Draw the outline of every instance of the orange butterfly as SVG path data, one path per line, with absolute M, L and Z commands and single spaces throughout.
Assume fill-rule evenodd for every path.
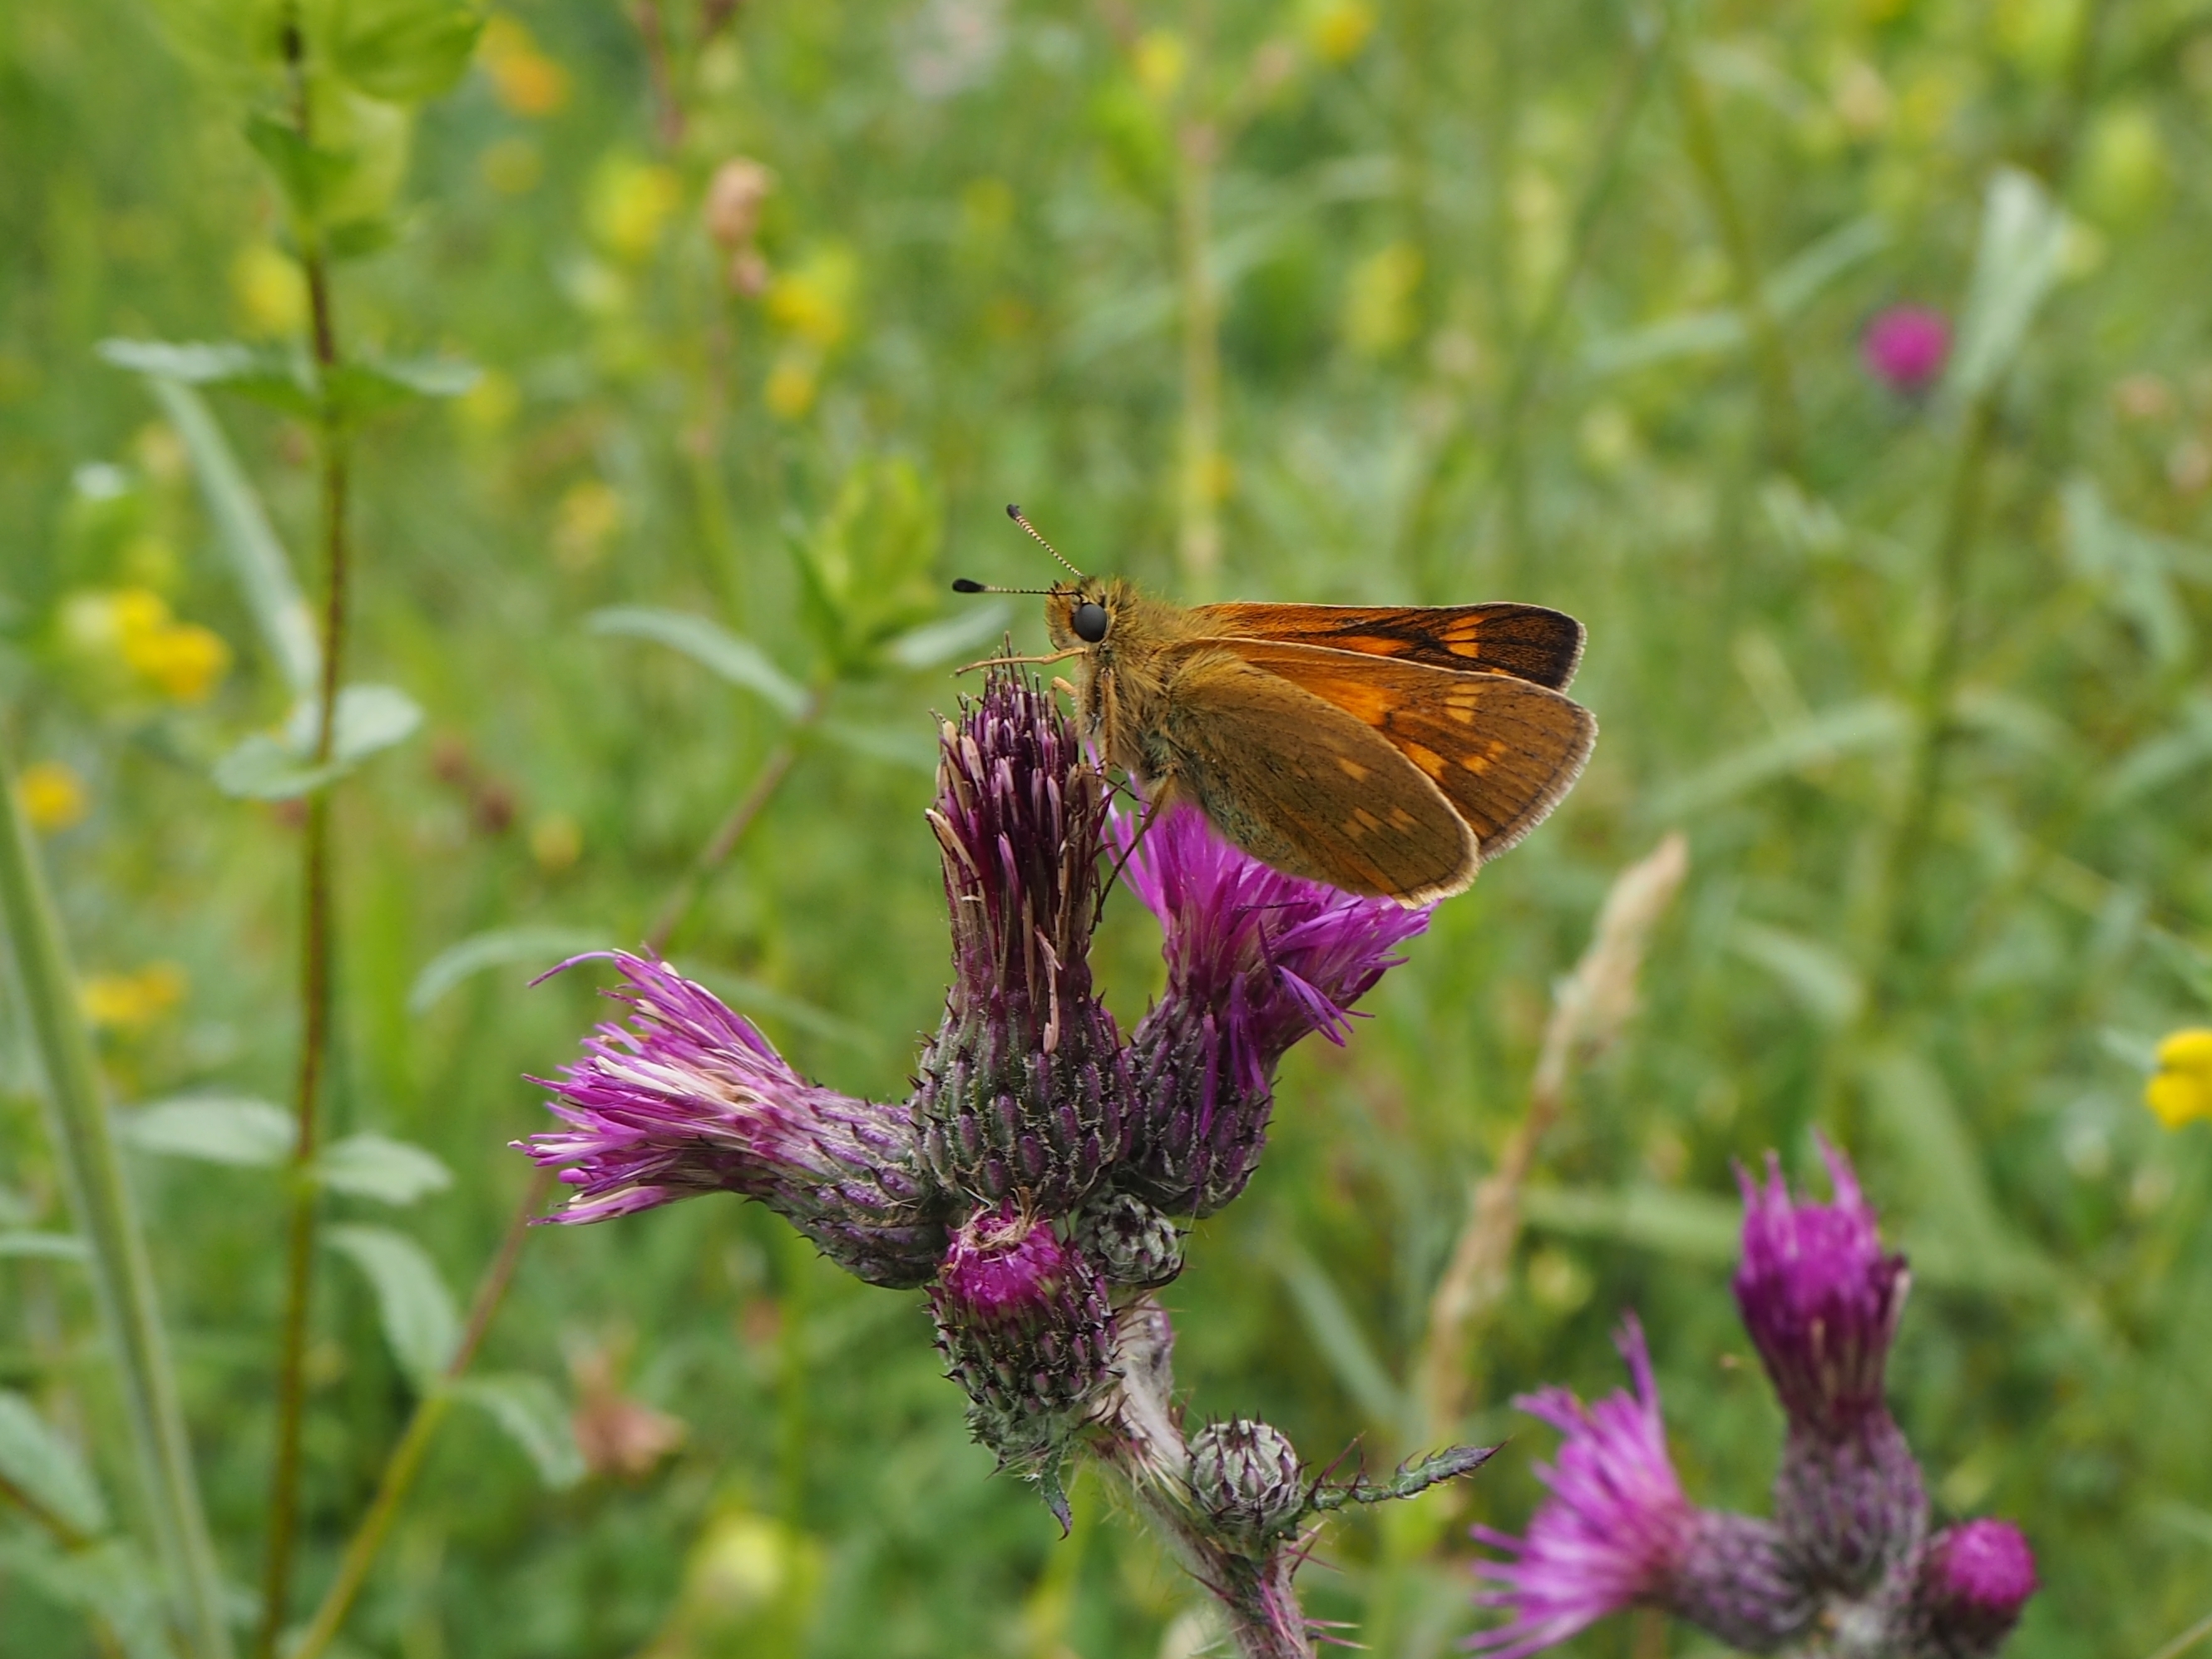
M 1514 845 L 1558 804 L 1579 775 L 1596 738 L 1595 717 L 1563 693 L 1581 659 L 1584 629 L 1572 617 L 1541 607 L 1506 603 L 1444 607 L 1375 607 L 1241 603 L 1184 608 L 1146 594 L 1123 579 L 1100 579 L 1076 576 L 1045 592 L 1047 626 L 1058 654 L 1036 661 L 1076 660 L 1074 695 L 1085 732 L 1160 806 L 1187 799 L 1243 850 L 1279 870 L 1354 892 L 1422 904 L 1465 890 L 1485 861 Z M 1059 557 L 1014 507 L 1008 514 Z M 962 580 L 958 592 L 998 591 Z

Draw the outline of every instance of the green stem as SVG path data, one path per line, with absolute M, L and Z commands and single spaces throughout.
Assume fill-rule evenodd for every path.
M 198 1659 L 228 1659 L 233 1649 L 224 1620 L 220 1573 L 198 1493 L 179 1397 L 142 1231 L 112 1135 L 92 1042 L 79 1009 L 74 971 L 15 789 L 12 768 L 0 759 L 0 908 L 31 1031 L 45 1074 L 46 1120 L 73 1211 L 91 1251 L 89 1265 L 108 1347 L 115 1358 L 137 1474 L 177 1620 Z
M 1739 308 L 1748 335 L 1765 415 L 1765 446 L 1771 463 L 1786 471 L 1796 470 L 1801 435 L 1790 366 L 1781 332 L 1767 299 L 1749 228 L 1732 184 L 1704 85 L 1685 48 L 1679 27 L 1670 56 L 1674 90 L 1683 124 L 1685 142 L 1729 263 Z
M 1182 417 L 1178 458 L 1177 513 L 1179 566 L 1188 600 L 1210 599 L 1218 568 L 1221 544 L 1218 505 L 1221 490 L 1221 370 L 1219 341 L 1219 299 L 1211 264 L 1212 179 L 1220 140 L 1219 128 L 1211 120 L 1192 118 L 1178 131 L 1176 223 L 1182 334 Z
M 549 1197 L 554 1176 L 550 1169 L 538 1170 L 508 1224 L 498 1250 L 476 1288 L 462 1337 L 434 1388 L 422 1396 L 384 1465 L 374 1497 L 347 1545 L 337 1574 L 307 1628 L 286 1659 L 318 1659 L 338 1634 L 421 1468 L 425 1455 L 454 1397 L 454 1386 L 465 1375 L 510 1285 L 531 1220 Z
M 287 1226 L 285 1295 L 279 1334 L 276 1430 L 269 1501 L 269 1535 L 263 1583 L 264 1607 L 255 1650 L 260 1659 L 275 1659 L 288 1610 L 296 1551 L 306 1355 L 320 1195 L 312 1170 L 319 1144 L 318 1109 L 327 1068 L 331 1032 L 334 915 L 331 794 L 327 784 L 308 797 L 302 842 L 300 975 L 302 1033 L 295 1094 L 295 1139 L 289 1163 L 290 1211 Z M 332 755 L 345 641 L 349 577 L 349 433 L 330 387 L 332 375 L 342 363 L 327 259 L 313 226 L 302 226 L 301 257 L 309 298 L 311 344 L 323 391 L 319 415 L 321 537 L 325 581 L 314 763 L 326 766 Z M 293 90 L 295 126 L 302 139 L 312 142 L 312 114 L 306 79 L 304 40 L 296 13 L 287 19 L 283 41 Z
M 2204 1618 L 2157 1650 L 2149 1659 L 2176 1659 L 2212 1635 L 2212 1613 L 2208 1613 Z

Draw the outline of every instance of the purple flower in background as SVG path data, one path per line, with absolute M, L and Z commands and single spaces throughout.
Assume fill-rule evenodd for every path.
M 1884 1371 L 1911 1280 L 1903 1256 L 1882 1251 L 1873 1212 L 1863 1199 L 1847 1158 L 1824 1141 L 1820 1144 L 1835 1194 L 1830 1205 L 1793 1201 L 1771 1153 L 1763 1187 L 1739 1170 L 1745 1205 L 1742 1259 L 1733 1284 L 1741 1316 L 1788 1417 L 1790 1428 L 1776 1485 L 1776 1518 L 1814 1574 L 1843 1588 L 1862 1588 L 1917 1546 L 1925 1527 L 1926 1506 L 1920 1470 L 1883 1402 Z
M 1996 1653 L 2016 1624 L 2025 1603 L 2038 1586 L 2032 1552 L 2019 1529 L 2002 1521 L 1982 1518 L 1941 1532 L 1929 1541 L 1913 1591 L 1918 1650 L 1934 1659 L 1984 1659 Z
M 1770 1522 L 1690 1504 L 1667 1457 L 1655 1386 L 1641 1334 L 1632 1317 L 1620 1340 L 1636 1388 L 1588 1407 L 1557 1388 L 1515 1402 L 1567 1435 L 1555 1466 L 1536 1471 L 1552 1492 L 1522 1539 L 1480 1528 L 1474 1535 L 1512 1557 L 1477 1569 L 1505 1588 L 1480 1592 L 1477 1601 L 1510 1612 L 1510 1622 L 1472 1639 L 1476 1650 L 1516 1659 L 1565 1639 L 1600 1617 L 1635 1606 L 1659 1607 L 1743 1652 L 1773 1653 L 1817 1629 L 1837 1632 L 1837 1650 L 1914 1659 L 1990 1659 L 2004 1643 L 2035 1584 L 2033 1559 L 2018 1531 L 2002 1521 L 1972 1521 L 1929 1537 L 1922 1474 L 1883 1400 L 1884 1370 L 1910 1283 L 1903 1256 L 1882 1250 L 1875 1217 L 1843 1152 L 1821 1142 L 1835 1196 L 1826 1205 L 1793 1200 L 1771 1154 L 1763 1184 L 1738 1170 L 1747 1212 L 1735 1291 L 1744 1321 L 1789 1421 Z
M 1474 1535 L 1514 1558 L 1482 1563 L 1476 1571 L 1506 1588 L 1478 1593 L 1478 1601 L 1510 1612 L 1509 1623 L 1474 1637 L 1468 1645 L 1499 1659 L 1518 1659 L 1567 1639 L 1601 1618 L 1640 1605 L 1666 1607 L 1729 1642 L 1759 1652 L 1776 1647 L 1805 1625 L 1811 1607 L 1789 1578 L 1778 1537 L 1770 1526 L 1747 1517 L 1699 1510 L 1687 1500 L 1668 1456 L 1656 1389 L 1641 1327 L 1631 1316 L 1616 1340 L 1635 1386 L 1589 1406 L 1558 1387 L 1514 1402 L 1566 1435 L 1554 1464 L 1535 1470 L 1551 1493 L 1521 1539 L 1481 1526 Z
M 1221 837 L 1198 811 L 1169 807 L 1144 832 L 1123 820 L 1114 827 L 1127 856 L 1124 878 L 1162 923 L 1168 969 L 1166 994 L 1139 1026 L 1131 1049 L 1144 1115 L 1133 1157 L 1137 1188 L 1172 1213 L 1211 1214 L 1241 1193 L 1263 1146 L 1274 1068 L 1291 1046 L 1316 1031 L 1340 1046 L 1350 1032 L 1350 1008 L 1397 962 L 1396 947 L 1425 930 L 1431 913 L 1276 872 Z
M 550 1220 L 580 1223 L 609 1218 L 710 1191 L 730 1191 L 762 1201 L 787 1219 L 841 1266 L 872 1284 L 909 1286 L 927 1282 L 945 1249 L 947 1230 L 933 1212 L 935 1194 L 920 1168 L 908 1109 L 854 1099 L 805 1082 L 749 1022 L 663 962 L 611 951 L 625 982 L 605 994 L 628 1006 L 624 1021 L 604 1023 L 585 1042 L 583 1057 L 541 1085 L 555 1092 L 550 1108 L 566 1127 L 514 1144 L 541 1164 L 557 1167 L 574 1195 Z
M 1940 376 L 1948 357 L 1952 332 L 1944 313 L 1929 307 L 1899 304 L 1882 310 L 1869 323 L 1862 340 L 1862 360 L 1868 372 L 1895 392 L 1915 397 L 1929 389 Z

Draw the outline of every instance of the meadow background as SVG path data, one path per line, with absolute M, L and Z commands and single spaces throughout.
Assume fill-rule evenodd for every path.
M 1041 644 L 1033 603 L 954 599 L 951 575 L 1035 586 L 1054 572 L 1000 515 L 1012 499 L 1076 562 L 1185 599 L 1538 600 L 1584 618 L 1596 759 L 1551 823 L 1439 913 L 1342 1054 L 1309 1044 L 1285 1068 L 1268 1160 L 1170 1291 L 1194 1412 L 1264 1413 L 1319 1462 L 1358 1439 L 1376 1467 L 1417 1449 L 1429 1301 L 1480 1179 L 1521 1119 L 1551 997 L 1616 872 L 1680 828 L 1691 875 L 1651 946 L 1641 1015 L 1586 1069 L 1539 1154 L 1507 1292 L 1463 1357 L 1464 1437 L 1514 1443 L 1462 1491 L 1334 1523 L 1304 1581 L 1311 1609 L 1387 1656 L 1438 1655 L 1474 1626 L 1464 1522 L 1522 1523 L 1549 1439 L 1507 1403 L 1541 1380 L 1615 1387 L 1610 1329 L 1633 1306 L 1652 1334 L 1677 1457 L 1700 1500 L 1761 1509 L 1780 1420 L 1732 1312 L 1733 1160 L 1778 1148 L 1806 1176 L 1816 1125 L 1846 1145 L 1916 1273 L 1892 1393 L 1940 1508 L 2018 1521 L 2045 1581 L 2011 1650 L 2027 1659 L 2147 1654 L 2212 1603 L 2212 1123 L 2165 1133 L 2139 1103 L 2152 1043 L 2207 1013 L 2212 934 L 2212 15 L 2192 0 L 1808 0 L 1794 5 L 965 0 L 539 0 L 498 8 L 438 73 L 379 75 L 329 46 L 411 0 L 314 0 L 303 15 L 333 175 L 316 186 L 340 349 L 397 364 L 353 441 L 351 680 L 386 685 L 384 748 L 332 788 L 336 1015 L 322 1113 L 367 1172 L 329 1182 L 307 1346 L 298 1617 L 319 1596 L 425 1384 L 406 1334 L 466 1300 L 530 1181 L 507 1142 L 544 1121 L 533 1088 L 598 1015 L 590 972 L 525 987 L 570 950 L 638 942 L 766 768 L 766 804 L 675 931 L 672 952 L 836 1087 L 899 1096 L 947 969 L 936 850 L 921 819 L 950 668 L 1002 626 Z M 58 898 L 108 1090 L 121 1108 L 214 1096 L 273 1108 L 122 1116 L 222 1569 L 250 1615 L 264 1533 L 288 1207 L 282 1121 L 297 1065 L 302 806 L 267 769 L 297 683 L 257 507 L 311 602 L 320 589 L 316 423 L 283 388 L 308 325 L 267 4 L 15 0 L 0 9 L 0 732 Z M 918 1296 L 860 1286 L 758 1210 L 717 1197 L 598 1227 L 534 1231 L 478 1363 L 501 1388 L 447 1414 L 336 1651 L 380 1656 L 1169 1656 L 1198 1649 L 1191 1589 L 1086 1479 L 1070 1540 L 968 1439 Z M 88 1536 L 136 1524 L 115 1389 L 46 1127 L 16 983 L 0 1024 L 0 1380 L 87 1458 L 108 1497 Z M 107 1653 L 98 1555 L 0 1502 L 0 1656 Z M 1948 318 L 1950 372 L 1916 392 L 1869 370 L 1869 321 L 1908 302 Z M 1160 978 L 1150 918 L 1117 896 L 1099 963 L 1126 1029 Z M 1695 1652 L 1684 1634 L 1630 1620 L 1590 1632 L 1576 1654 Z M 226 356 L 118 352 L 112 340 L 243 343 Z

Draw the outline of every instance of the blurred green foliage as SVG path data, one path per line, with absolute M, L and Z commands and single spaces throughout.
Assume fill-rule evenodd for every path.
M 1540 1439 L 1505 1407 L 1540 1379 L 1607 1389 L 1614 1318 L 1639 1309 L 1660 1358 L 1675 1447 L 1694 1494 L 1754 1509 L 1771 1471 L 1778 1420 L 1727 1291 L 1731 1160 L 1850 1146 L 1920 1286 L 1892 1370 L 1901 1417 L 1943 1510 L 2018 1520 L 2047 1584 L 2012 1650 L 2030 1659 L 2139 1654 L 2204 1611 L 2212 1579 L 2212 1204 L 2208 1125 L 2163 1133 L 2138 1103 L 2152 1042 L 2204 1014 L 2212 938 L 2212 24 L 2183 0 L 1829 0 L 1547 6 L 536 0 L 487 15 L 412 0 L 306 6 L 318 106 L 331 112 L 304 147 L 269 94 L 275 0 L 15 0 L 0 10 L 0 708 L 49 852 L 115 1094 L 283 1098 L 295 1042 L 296 804 L 213 782 L 243 741 L 266 784 L 301 678 L 278 639 L 294 596 L 241 576 L 264 514 L 311 596 L 313 444 L 301 418 L 303 225 L 336 260 L 359 428 L 352 677 L 426 718 L 372 708 L 385 751 L 347 781 L 337 812 L 341 1015 L 330 1103 L 330 1209 L 362 1270 L 325 1273 L 310 1350 L 304 1591 L 317 1595 L 526 1178 L 507 1144 L 543 1120 L 526 1073 L 559 1065 L 599 1007 L 580 973 L 523 982 L 571 949 L 635 941 L 781 745 L 790 775 L 675 938 L 677 960 L 759 1018 L 797 1062 L 839 1088 L 902 1093 L 945 963 L 933 848 L 928 712 L 955 700 L 944 665 L 996 634 L 943 592 L 953 574 L 1034 586 L 1054 574 L 1000 507 L 1013 498 L 1079 563 L 1184 598 L 1385 601 L 1510 597 L 1559 605 L 1591 629 L 1579 693 L 1606 734 L 1574 796 L 1527 847 L 1449 902 L 1346 1050 L 1302 1053 L 1286 1069 L 1272 1148 L 1249 1194 L 1199 1232 L 1170 1297 L 1194 1412 L 1265 1413 L 1316 1462 L 1356 1441 L 1379 1468 L 1415 1448 L 1405 1384 L 1468 1183 L 1512 1126 L 1542 1027 L 1611 875 L 1669 826 L 1694 850 L 1647 974 L 1646 1007 L 1545 1147 L 1511 1291 L 1471 1360 L 1472 1434 L 1518 1437 L 1462 1493 L 1431 1495 L 1401 1530 L 1357 1514 L 1334 1522 L 1305 1579 L 1312 1608 L 1394 1655 L 1437 1655 L 1474 1624 L 1459 1524 L 1527 1514 Z M 757 1211 L 705 1200 L 611 1225 L 534 1233 L 493 1332 L 483 1410 L 448 1419 L 348 1632 L 349 1652 L 439 1656 L 1149 1655 L 1193 1652 L 1192 1596 L 1153 1546 L 1077 1492 L 1073 1537 L 969 1445 L 918 1297 L 870 1290 Z M 228 1574 L 254 1583 L 268 1475 L 282 1144 L 252 1110 L 225 1116 L 216 1152 L 163 1155 L 191 1120 L 149 1115 L 136 1163 Z M 0 1024 L 0 1381 L 86 1453 L 104 1488 L 131 1491 L 24 1045 Z M 0 1516 L 0 1655 L 94 1651 L 73 1600 L 115 1563 L 89 1553 L 64 1570 Z M 1905 396 L 1862 365 L 1866 320 L 1894 301 L 1949 312 L 1959 373 Z M 1150 923 L 1118 898 L 1101 968 L 1126 1022 L 1158 975 Z M 172 377 L 202 381 L 198 406 L 100 358 L 101 341 L 234 342 Z M 66 1457 L 46 1487 L 61 1512 L 106 1524 Z M 228 495 L 191 410 L 210 410 L 242 470 Z M 404 1361 L 380 1324 L 380 1297 L 418 1316 Z

